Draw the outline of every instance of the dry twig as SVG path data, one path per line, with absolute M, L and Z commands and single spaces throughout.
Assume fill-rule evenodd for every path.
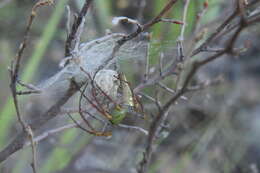
M 67 57 L 71 55 L 74 45 L 76 44 L 75 41 L 78 30 L 91 5 L 93 1 L 94 0 L 85 0 L 85 2 L 78 16 L 75 20 L 72 26 L 72 28 L 69 34 L 65 44 L 65 57 Z

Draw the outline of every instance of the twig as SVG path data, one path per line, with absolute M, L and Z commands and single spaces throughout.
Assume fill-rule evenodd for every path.
M 149 100 L 154 103 L 156 103 L 156 99 L 155 99 L 152 97 L 144 93 L 140 92 L 139 94 Z
M 157 23 L 161 21 L 161 19 L 172 7 L 177 1 L 178 0 L 169 0 L 169 1 L 156 17 L 155 17 L 150 21 L 147 23 L 143 25 L 137 25 L 138 27 L 136 31 L 130 34 L 125 36 L 119 40 L 117 41 L 117 45 L 115 46 L 114 47 L 111 54 L 109 59 L 104 63 L 107 65 L 103 66 L 105 65 L 100 66 L 97 70 L 98 71 L 103 68 L 105 68 L 111 65 L 111 61 L 113 61 L 115 56 L 115 55 L 123 44 L 132 39 L 136 37 L 141 33 L 147 30 L 151 27 Z
M 155 84 L 164 79 L 170 75 L 176 75 L 176 68 L 178 63 L 176 62 L 178 61 L 174 61 L 171 65 L 160 74 L 158 75 L 156 75 L 148 80 L 141 83 L 137 86 L 136 87 L 133 91 L 135 92 L 133 93 L 137 93 L 141 91 L 140 90 L 148 86 L 154 85 Z
M 85 0 L 85 2 L 77 18 L 74 22 L 72 26 L 71 32 L 70 32 L 65 44 L 65 57 L 67 57 L 71 55 L 73 48 L 74 43 L 75 45 L 75 38 L 78 31 L 78 29 L 80 26 L 83 20 L 83 19 L 87 13 L 89 8 L 90 8 L 91 4 L 94 1 L 92 0 Z
M 34 135 L 32 130 L 30 126 L 27 126 L 27 132 L 29 136 L 30 144 L 31 142 L 32 154 L 32 161 L 31 166 L 33 170 L 33 173 L 37 173 L 37 167 L 36 162 L 37 164 L 36 159 L 36 144 L 34 140 Z
M 131 129 L 137 130 L 146 135 L 148 135 L 148 131 L 142 128 L 137 126 L 132 126 L 123 124 L 119 124 L 116 126 L 123 128 L 124 128 L 132 130 Z
M 210 81 L 208 81 L 208 80 L 199 84 L 195 86 L 192 86 L 187 88 L 187 92 L 192 92 L 201 90 L 211 86 L 214 86 L 220 84 L 224 79 L 220 76 L 221 77 L 217 77 L 217 78 Z
M 40 1 L 35 4 L 32 9 L 31 14 L 29 18 L 28 25 L 27 23 L 25 34 L 23 40 L 20 45 L 17 53 L 15 58 L 11 63 L 10 76 L 11 80 L 10 87 L 16 112 L 17 117 L 19 122 L 23 129 L 22 133 L 25 138 L 28 135 L 31 141 L 32 147 L 32 161 L 31 165 L 34 173 L 36 173 L 36 152 L 35 145 L 33 141 L 33 132 L 30 126 L 26 124 L 22 117 L 20 113 L 18 100 L 17 95 L 22 94 L 22 92 L 17 92 L 17 83 L 28 88 L 34 88 L 32 87 L 24 84 L 18 80 L 18 75 L 20 67 L 20 63 L 22 58 L 23 53 L 27 45 L 28 40 L 29 36 L 29 32 L 30 32 L 33 21 L 36 15 L 36 11 L 39 7 L 52 4 L 54 2 L 50 0 L 43 0 L 45 1 Z M 33 92 L 31 91 L 29 92 L 24 92 L 23 94 L 27 93 L 28 94 Z
M 230 24 L 231 21 L 237 16 L 238 12 L 237 7 L 232 14 L 215 30 L 210 36 L 210 37 L 205 40 L 201 45 L 192 52 L 191 57 L 195 56 L 196 55 L 200 52 L 204 50 L 205 48 L 206 50 L 207 45 L 209 45 L 212 40 L 223 30 L 224 30 L 227 25 Z
M 75 39 L 75 43 L 74 50 L 72 51 L 79 52 L 80 38 L 82 33 L 84 29 L 85 22 L 85 18 L 83 18 L 81 23 L 79 27 L 78 26 L 78 30 L 75 36 L 75 37 L 74 41 Z
M 29 36 L 29 32 L 30 32 L 33 21 L 36 15 L 36 11 L 39 7 L 48 5 L 53 4 L 53 1 L 49 0 L 38 1 L 33 7 L 29 19 L 28 24 L 27 24 L 23 40 L 20 45 L 19 48 L 18 53 L 17 53 L 15 58 L 11 63 L 10 75 L 11 81 L 10 86 L 14 104 L 19 123 L 20 123 L 24 131 L 26 131 L 26 126 L 27 126 L 20 114 L 17 96 L 17 90 L 16 86 L 18 78 L 19 68 L 20 70 L 20 64 L 22 57 L 24 51 L 27 45 L 27 43 Z
M 68 39 L 70 32 L 71 34 L 71 25 L 70 27 L 71 23 L 71 11 L 69 6 L 68 5 L 66 6 L 67 12 L 67 18 L 66 27 L 67 37 Z
M 146 82 L 148 80 L 149 72 L 150 56 L 150 44 L 148 44 L 147 55 L 146 53 L 145 59 L 146 59 L 145 63 L 145 67 L 144 82 Z
M 70 86 L 66 93 L 53 105 L 45 112 L 38 116 L 37 117 L 36 119 L 32 120 L 32 121 L 29 125 L 33 131 L 39 128 L 44 124 L 57 115 L 58 115 L 61 109 L 61 108 L 68 100 L 73 95 L 78 91 L 73 84 L 70 84 Z M 0 162 L 4 161 L 5 160 L 12 154 L 23 147 L 26 141 L 28 135 L 26 131 L 21 131 L 17 136 L 11 143 L 0 152 Z
M 165 14 L 166 13 L 168 12 L 177 1 L 178 0 L 169 0 L 169 1 L 157 16 L 155 17 L 149 22 L 145 24 L 141 27 L 140 27 L 135 31 L 137 32 L 132 32 L 134 33 L 128 35 L 124 37 L 120 40 L 118 42 L 119 45 L 123 45 L 125 42 L 134 38 L 140 34 L 141 32 L 145 31 L 155 24 L 161 21 L 161 19 Z
M 173 90 L 165 85 L 161 82 L 158 82 L 158 86 L 159 86 L 168 92 L 172 94 L 175 94 L 177 92 Z M 183 96 L 181 96 L 181 100 L 182 99 L 186 101 L 188 100 L 187 97 Z
M 33 141 L 34 143 L 38 143 L 43 140 L 50 136 L 63 131 L 69 129 L 77 127 L 77 124 L 73 123 L 69 123 L 71 124 L 64 125 L 64 126 L 49 130 L 45 132 L 44 132 L 36 137 L 34 137 Z M 31 142 L 28 142 L 24 144 L 25 147 L 28 146 L 32 145 L 31 144 Z
M 138 25 L 138 27 L 136 31 L 126 36 L 125 36 L 121 39 L 117 41 L 117 44 L 113 49 L 109 59 L 104 63 L 108 65 L 103 66 L 105 65 L 100 66 L 97 70 L 98 71 L 103 68 L 105 68 L 111 65 L 111 61 L 114 59 L 115 55 L 123 44 L 132 39 L 136 37 L 141 33 L 147 30 L 154 25 L 159 22 L 161 22 L 161 18 L 168 12 L 177 1 L 178 0 L 169 0 L 169 1 L 160 12 L 159 14 L 150 21 L 147 23 L 141 26 Z
M 16 94 L 19 95 L 24 95 L 37 94 L 41 93 L 41 91 L 33 90 L 29 90 L 27 91 L 17 91 Z
M 160 54 L 159 65 L 159 71 L 161 77 L 162 75 L 163 64 L 164 54 L 163 53 Z
M 17 80 L 17 83 L 24 87 L 28 88 L 27 89 L 36 91 L 41 92 L 41 90 L 35 86 L 31 84 L 26 84 L 19 80 Z
M 182 20 L 184 24 L 181 27 L 181 32 L 179 37 L 177 41 L 178 52 L 179 56 L 179 61 L 183 61 L 184 55 L 183 48 L 183 44 L 184 38 L 185 28 L 187 24 L 186 19 L 188 9 L 190 1 L 191 0 L 185 0 L 185 3 L 183 12 L 183 16 Z
M 196 16 L 196 17 L 195 25 L 194 30 L 195 35 L 200 27 L 201 21 L 201 20 L 205 14 L 208 8 L 208 4 L 209 6 L 208 1 L 209 0 L 205 0 L 203 4 L 203 6 L 202 10 L 200 10 Z
M 143 158 L 139 165 L 139 169 L 136 171 L 139 173 L 143 173 L 147 172 L 148 166 L 150 162 L 151 158 L 154 148 L 154 141 L 157 135 L 158 129 L 160 126 L 161 128 L 162 120 L 165 119 L 167 117 L 167 113 L 165 113 L 157 116 L 156 117 L 153 121 L 149 129 L 149 133 L 147 141 L 147 145 L 144 153 L 143 154 Z
M 185 25 L 184 21 L 182 21 L 170 19 L 161 18 L 160 21 L 161 22 L 170 23 L 174 24 Z
M 204 65 L 220 57 L 225 54 L 230 53 L 233 49 L 234 44 L 242 30 L 247 27 L 249 26 L 247 21 L 240 20 L 240 24 L 237 30 L 236 31 L 228 41 L 227 46 L 223 51 L 219 52 L 214 55 L 201 60 L 197 57 L 197 60 L 193 61 L 190 67 L 192 69 L 188 69 L 188 73 L 185 75 L 185 79 L 182 81 L 184 81 L 181 87 L 169 101 L 163 106 L 161 110 L 152 123 L 149 130 L 149 135 L 148 137 L 146 150 L 145 150 L 143 159 L 140 163 L 140 168 L 138 169 L 138 173 L 142 173 L 146 172 L 148 166 L 150 161 L 153 150 L 155 135 L 156 137 L 156 132 L 160 126 L 161 122 L 165 119 L 165 117 L 170 109 L 170 108 L 184 93 L 188 91 L 187 89 L 188 85 L 193 77 L 196 73 L 196 71 Z M 223 22 L 225 25 L 222 24 L 221 26 L 225 26 L 227 21 L 227 20 Z M 232 16 L 227 19 L 232 20 Z M 212 38 L 214 37 L 209 37 Z

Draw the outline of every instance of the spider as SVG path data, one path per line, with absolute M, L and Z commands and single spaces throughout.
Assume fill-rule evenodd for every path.
M 81 103 L 83 98 L 86 99 L 89 104 L 101 115 L 108 121 L 110 125 L 118 125 L 125 117 L 127 113 L 131 113 L 139 116 L 141 115 L 143 119 L 145 114 L 142 105 L 138 97 L 134 94 L 130 84 L 123 73 L 119 73 L 118 75 L 112 75 L 115 82 L 119 82 L 119 87 L 116 87 L 116 95 L 113 92 L 112 96 L 108 93 L 109 91 L 101 88 L 100 84 L 95 79 L 95 74 L 93 79 L 90 74 L 82 68 L 80 69 L 86 74 L 90 81 L 91 86 L 90 89 L 90 96 L 85 95 L 85 91 L 87 88 L 88 84 L 85 85 L 83 91 L 78 88 L 81 94 L 79 101 L 79 113 L 81 117 L 85 123 L 89 128 L 89 129 L 83 127 L 69 114 L 70 118 L 76 123 L 79 128 L 85 131 L 90 134 L 97 136 L 112 136 L 112 132 L 97 131 L 88 121 L 83 114 L 82 107 Z M 104 122 L 103 120 L 97 119 L 98 118 L 90 113 L 91 112 L 86 111 L 83 113 L 87 113 L 91 117 Z M 116 101 L 115 102 L 114 97 L 118 98 L 119 93 L 117 90 L 120 89 L 121 91 L 119 98 L 121 98 Z M 103 99 L 103 102 L 99 99 Z

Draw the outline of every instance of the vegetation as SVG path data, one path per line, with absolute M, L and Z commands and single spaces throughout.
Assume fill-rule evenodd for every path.
M 69 172 L 136 172 L 140 173 L 157 172 L 227 172 L 256 173 L 260 170 L 259 155 L 259 97 L 259 42 L 260 2 L 256 0 L 211 1 L 187 0 L 77 0 L 73 1 L 63 0 L 41 0 L 36 2 L 28 0 L 2 0 L 0 4 L 0 53 L 0 78 L 1 82 L 0 107 L 0 172 L 64 173 Z

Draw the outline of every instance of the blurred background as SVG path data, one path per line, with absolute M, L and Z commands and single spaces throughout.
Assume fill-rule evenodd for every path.
M 221 83 L 187 94 L 187 99 L 181 99 L 171 110 L 157 140 L 157 146 L 148 170 L 148 173 L 259 173 L 260 169 L 260 53 L 260 29 L 259 24 L 244 30 L 237 42 L 238 46 L 248 44 L 248 50 L 237 56 L 226 56 L 202 68 L 192 83 L 197 83 L 221 77 Z M 123 173 L 134 173 L 143 156 L 142 153 L 145 148 L 147 136 L 137 131 L 118 128 L 113 129 L 113 136 L 109 138 L 92 136 L 78 129 L 72 128 L 50 136 L 37 145 L 37 164 L 39 173 Z M 85 1 L 81 0 L 56 0 L 53 6 L 40 8 L 31 30 L 30 39 L 24 54 L 20 76 L 21 80 L 28 83 L 36 84 L 47 79 L 60 69 L 58 64 L 64 57 L 64 46 L 67 35 L 66 31 L 67 17 L 66 4 L 70 7 L 72 21 L 74 13 L 78 13 Z M 28 18 L 35 0 L 0 0 L 0 141 L 0 149 L 4 148 L 15 136 L 19 130 L 9 87 L 10 82 L 8 68 L 17 51 L 23 37 Z M 111 22 L 114 16 L 126 16 L 144 23 L 156 16 L 165 5 L 167 0 L 95 0 L 86 18 L 86 25 L 80 41 L 85 42 L 103 36 L 108 32 L 117 32 L 130 33 L 137 29 L 133 25 L 124 23 L 114 26 Z M 162 66 L 166 67 L 170 60 L 177 57 L 176 41 L 180 33 L 180 25 L 165 23 L 158 23 L 149 30 L 150 38 L 149 44 L 146 50 L 149 57 L 150 68 L 150 77 L 157 72 L 160 57 L 163 57 Z M 208 31 L 205 35 L 212 32 L 234 8 L 232 1 L 216 0 L 209 0 L 209 5 L 201 21 L 200 31 L 204 29 Z M 31 159 L 31 148 L 27 147 L 15 153 L 0 165 L 0 173 L 27 173 L 32 172 L 30 165 Z M 122 68 L 133 88 L 139 84 L 143 79 L 145 64 L 145 59 L 128 59 L 122 60 Z M 189 47 L 194 30 L 197 16 L 204 8 L 204 1 L 194 0 L 189 3 L 184 44 L 184 48 Z M 156 114 L 156 106 L 148 99 L 142 98 L 142 102 L 148 115 L 146 120 L 131 117 L 124 120 L 125 124 L 137 125 L 147 130 L 153 118 Z M 142 90 L 146 95 L 155 96 L 163 103 L 171 96 L 161 86 L 155 85 Z M 179 0 L 165 17 L 177 20 L 182 20 L 184 0 Z M 68 119 L 60 116 L 47 124 L 44 129 L 54 129 L 67 123 Z M 30 112 L 30 100 L 25 96 L 20 96 L 19 101 L 24 112 Z M 168 78 L 162 82 L 170 88 L 176 87 L 174 80 Z M 33 112 L 31 116 L 37 116 L 37 109 L 33 107 Z M 256 2 L 254 8 L 259 9 L 260 3 Z M 216 40 L 216 44 L 221 44 L 221 40 Z M 200 56 L 208 56 L 207 52 Z

